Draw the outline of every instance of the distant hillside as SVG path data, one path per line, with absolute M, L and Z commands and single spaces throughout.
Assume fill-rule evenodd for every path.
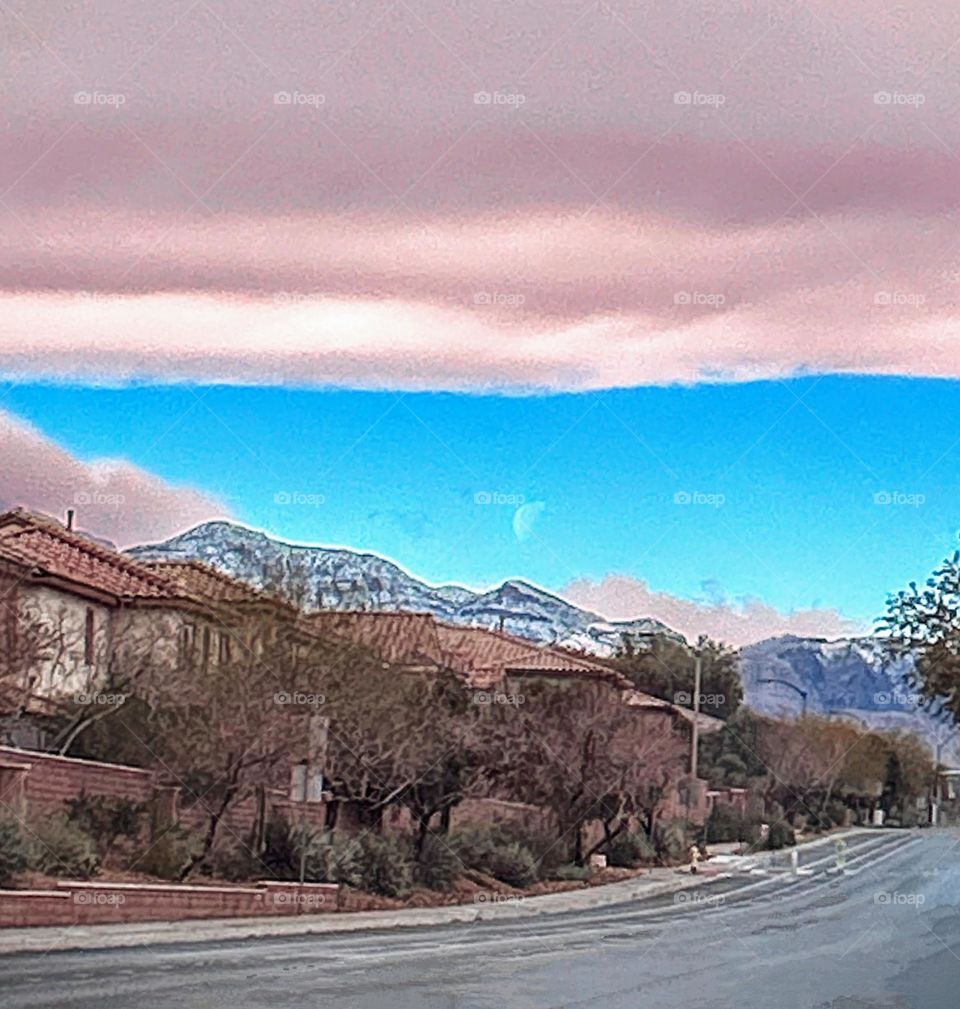
M 504 631 L 539 642 L 557 644 L 601 655 L 613 653 L 623 632 L 677 634 L 658 621 L 646 618 L 610 623 L 522 580 L 509 580 L 486 592 L 475 592 L 456 585 L 432 586 L 418 580 L 393 563 L 375 555 L 346 549 L 290 544 L 228 521 L 208 522 L 161 543 L 131 548 L 128 554 L 144 559 L 199 559 L 229 574 L 261 586 L 267 579 L 290 593 L 299 592 L 307 608 L 406 610 L 428 612 L 454 623 L 494 628 L 502 624 Z

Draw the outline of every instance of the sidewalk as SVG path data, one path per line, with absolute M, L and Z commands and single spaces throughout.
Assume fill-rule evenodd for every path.
M 669 869 L 654 868 L 646 875 L 597 887 L 521 899 L 430 908 L 355 912 L 281 919 L 273 918 L 211 919 L 189 921 L 46 928 L 7 929 L 0 932 L 0 954 L 57 950 L 91 950 L 159 944 L 236 940 L 274 936 L 319 935 L 401 928 L 415 928 L 481 920 L 505 920 L 590 910 L 703 886 L 732 875 L 729 871 L 707 876 Z M 880 835 L 878 831 L 867 828 L 855 828 L 802 843 L 798 846 L 806 850 L 864 834 Z M 783 854 L 784 849 L 778 852 L 764 851 L 750 856 L 750 862 L 761 865 Z

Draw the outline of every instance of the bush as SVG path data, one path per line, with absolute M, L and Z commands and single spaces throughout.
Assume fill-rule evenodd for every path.
M 249 846 L 241 843 L 231 843 L 215 847 L 205 868 L 208 875 L 233 882 L 241 882 L 264 877 L 265 867 Z
M 427 834 L 416 868 L 416 876 L 417 882 L 431 889 L 438 890 L 448 889 L 463 870 L 463 863 L 448 841 L 433 834 Z
M 355 839 L 350 839 L 343 863 L 336 870 L 337 880 L 366 891 L 389 897 L 402 897 L 409 893 L 413 885 L 413 871 L 412 846 L 409 838 L 390 835 L 384 836 L 365 834 Z
M 824 827 L 835 826 L 846 826 L 848 815 L 848 808 L 843 802 L 837 799 L 832 799 L 826 806 L 821 817 Z
M 154 841 L 149 844 L 143 853 L 131 861 L 128 868 L 167 880 L 174 881 L 179 880 L 182 871 L 199 845 L 199 841 L 182 827 L 177 825 L 167 829 Z
M 571 863 L 559 865 L 555 871 L 552 878 L 564 881 L 587 881 L 590 876 L 590 869 L 585 866 L 578 866 Z
M 476 827 L 461 832 L 452 836 L 452 843 L 464 866 L 489 875 L 511 886 L 521 888 L 530 885 L 538 879 L 538 865 L 531 851 L 519 842 L 506 840 L 503 831 L 497 828 Z
M 744 840 L 744 819 L 739 810 L 732 806 L 718 802 L 713 808 L 705 824 L 705 840 L 707 844 L 714 843 L 724 843 Z
M 567 851 L 564 843 L 557 836 L 555 832 L 530 828 L 515 824 L 501 826 L 498 831 L 498 835 L 504 843 L 516 842 L 529 851 L 533 857 L 538 878 L 542 880 L 552 878 L 559 866 L 565 862 Z
M 770 825 L 766 841 L 767 848 L 771 850 L 777 850 L 795 844 L 795 837 L 794 832 L 789 825 L 781 821 Z
M 304 862 L 305 880 L 312 882 L 335 882 L 387 897 L 404 897 L 413 888 L 414 870 L 411 839 L 406 836 L 364 834 L 359 836 L 342 836 L 327 832 L 307 838 Z M 300 854 L 295 847 L 292 853 L 293 869 L 290 878 L 299 878 Z
M 658 856 L 666 860 L 674 861 L 686 858 L 689 849 L 694 842 L 694 834 L 690 824 L 685 820 L 678 818 L 659 822 L 654 833 L 654 842 Z
M 93 840 L 101 858 L 105 858 L 119 838 L 133 840 L 138 836 L 146 810 L 145 805 L 124 799 L 82 794 L 67 802 L 67 818 Z
M 30 857 L 29 845 L 18 824 L 11 821 L 0 821 L 0 886 L 9 886 L 16 874 L 23 871 L 29 867 Z
M 30 864 L 33 869 L 48 875 L 86 879 L 95 875 L 99 868 L 100 861 L 93 838 L 64 816 L 54 815 L 37 821 L 31 825 L 32 836 L 30 840 Z
M 608 865 L 615 867 L 633 868 L 642 863 L 656 860 L 656 850 L 644 833 L 637 832 L 623 832 L 607 845 L 606 850 Z

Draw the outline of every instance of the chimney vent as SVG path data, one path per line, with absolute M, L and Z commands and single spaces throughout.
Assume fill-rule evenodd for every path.
M 74 509 L 68 509 L 66 515 L 66 527 L 67 531 L 72 531 L 74 523 Z

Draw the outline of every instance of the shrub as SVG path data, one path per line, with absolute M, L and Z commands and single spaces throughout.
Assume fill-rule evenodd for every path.
M 265 873 L 265 867 L 249 846 L 242 843 L 231 843 L 215 847 L 206 867 L 207 874 L 233 882 L 241 882 L 262 877 Z
M 351 840 L 342 864 L 336 869 L 337 881 L 344 882 L 363 890 L 389 897 L 401 897 L 409 893 L 413 885 L 413 869 L 412 846 L 408 837 L 365 835 Z
M 390 897 L 404 897 L 413 888 L 414 870 L 411 839 L 406 836 L 364 834 L 357 836 L 343 836 L 327 832 L 307 838 L 304 862 L 305 880 L 312 882 L 336 882 L 372 893 Z M 292 856 L 294 867 L 291 878 L 299 878 L 300 852 L 295 848 Z
M 767 848 L 771 850 L 777 850 L 787 846 L 795 844 L 795 837 L 794 832 L 790 826 L 784 822 L 779 821 L 770 825 L 766 841 Z
M 71 877 L 86 879 L 96 874 L 100 861 L 93 838 L 74 823 L 62 815 L 53 815 L 37 821 L 31 825 L 30 852 L 30 864 L 32 868 L 47 875 Z
M 93 839 L 101 858 L 105 858 L 119 838 L 133 840 L 138 836 L 146 810 L 145 805 L 125 799 L 82 794 L 66 803 L 68 820 Z
M 724 843 L 744 840 L 744 826 L 743 817 L 737 808 L 726 804 L 718 803 L 713 807 L 705 825 L 705 839 L 707 844 L 714 843 Z
M 677 818 L 659 822 L 654 833 L 654 841 L 658 856 L 668 860 L 685 859 L 690 847 L 694 841 L 694 833 L 689 823 L 685 820 Z
M 524 887 L 530 885 L 538 879 L 538 865 L 531 851 L 519 842 L 505 840 L 503 831 L 497 828 L 475 827 L 452 836 L 452 844 L 466 867 L 482 872 L 514 887 Z
M 28 868 L 30 860 L 30 854 L 29 845 L 18 824 L 11 821 L 0 821 L 0 886 L 9 886 L 16 874 Z
M 825 827 L 834 826 L 846 826 L 848 817 L 848 808 L 843 802 L 837 799 L 832 799 L 826 806 L 822 814 L 821 818 Z
M 569 863 L 558 866 L 553 875 L 554 879 L 566 881 L 587 881 L 590 875 L 590 871 L 588 867 Z
M 416 881 L 432 890 L 447 890 L 464 868 L 462 861 L 446 839 L 432 834 L 427 834 L 416 868 Z
M 607 845 L 606 850 L 608 865 L 615 867 L 633 868 L 642 863 L 654 860 L 656 856 L 656 850 L 644 833 L 637 832 L 623 832 Z
M 131 860 L 128 868 L 164 879 L 174 881 L 179 879 L 182 872 L 199 844 L 198 840 L 181 826 L 176 825 L 165 830 L 156 840 L 151 842 L 139 856 Z

